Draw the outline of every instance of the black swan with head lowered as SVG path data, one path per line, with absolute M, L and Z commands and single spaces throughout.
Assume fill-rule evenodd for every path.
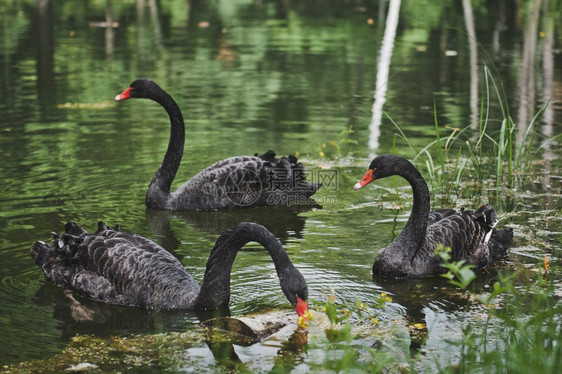
M 112 229 L 100 222 L 96 233 L 88 233 L 75 223 L 67 223 L 63 234 L 54 234 L 53 247 L 39 240 L 33 244 L 30 253 L 36 264 L 41 267 L 47 279 L 56 284 L 78 292 L 94 300 L 118 305 L 169 310 L 205 310 L 227 307 L 230 297 L 230 278 L 232 265 L 239 250 L 248 242 L 256 241 L 266 248 L 274 263 L 282 291 L 300 316 L 307 311 L 308 286 L 301 273 L 295 268 L 281 244 L 265 227 L 252 223 L 241 223 L 227 230 L 218 238 L 207 262 L 204 278 L 201 287 L 185 269 L 178 259 L 156 243 L 141 236 L 120 231 L 118 227 Z
M 388 277 L 421 277 L 429 275 L 443 273 L 445 269 L 441 265 L 441 258 L 434 251 L 439 243 L 451 248 L 451 256 L 453 261 L 465 260 L 477 267 L 483 267 L 508 254 L 507 250 L 513 239 L 512 228 L 496 229 L 496 216 L 494 211 L 489 205 L 485 205 L 474 211 L 447 209 L 440 209 L 430 213 L 430 195 L 426 182 L 413 164 L 400 156 L 384 154 L 373 159 L 364 177 L 355 185 L 355 189 L 361 188 L 375 180 L 395 175 L 405 178 L 412 187 L 414 198 L 412 212 L 406 225 L 397 238 L 377 256 L 373 266 L 373 274 Z
M 271 150 L 262 155 L 232 157 L 217 162 L 201 171 L 174 192 L 170 192 L 171 184 L 179 167 L 183 154 L 185 134 L 184 120 L 180 109 L 172 97 L 154 82 L 148 79 L 137 79 L 120 94 L 115 97 L 116 102 L 132 98 L 147 98 L 159 103 L 169 115 L 171 128 L 168 148 L 163 161 L 150 183 L 146 197 L 146 205 L 150 208 L 172 210 L 202 211 L 228 209 L 253 206 L 281 205 L 307 203 L 310 197 L 322 184 L 306 181 L 305 167 L 293 156 L 277 158 Z

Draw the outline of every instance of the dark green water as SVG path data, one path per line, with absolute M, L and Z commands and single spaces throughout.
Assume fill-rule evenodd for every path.
M 373 155 L 393 151 L 412 159 L 413 153 L 387 116 L 380 114 L 380 126 L 373 128 L 373 95 L 384 93 L 384 111 L 403 129 L 417 152 L 434 139 L 434 104 L 440 126 L 464 128 L 477 118 L 486 84 L 484 66 L 488 66 L 505 93 L 514 121 L 526 125 L 549 98 L 552 102 L 539 122 L 539 144 L 561 133 L 562 58 L 560 54 L 560 9 L 549 12 L 541 1 L 527 1 L 518 9 L 508 0 L 472 8 L 479 46 L 474 55 L 462 6 L 430 1 L 402 1 L 387 76 L 378 81 L 389 4 L 376 1 L 331 5 L 320 2 L 300 3 L 167 1 L 154 8 L 151 1 L 101 2 L 92 1 L 60 3 L 46 0 L 34 2 L 9 1 L 0 5 L 0 192 L 0 364 L 47 358 L 61 351 L 75 334 L 116 335 L 163 333 L 191 330 L 204 316 L 191 313 L 163 313 L 98 306 L 110 315 L 102 324 L 74 322 L 62 290 L 47 283 L 27 253 L 33 240 L 50 241 L 50 232 L 62 230 L 65 223 L 72 220 L 93 231 L 100 220 L 154 240 L 178 256 L 197 280 L 201 280 L 207 257 L 219 232 L 243 220 L 263 223 L 279 237 L 308 282 L 312 300 L 324 300 L 332 287 L 341 301 L 370 303 L 383 289 L 395 295 L 382 317 L 387 320 L 422 321 L 431 327 L 424 347 L 430 356 L 447 362 L 445 338 L 455 339 L 467 314 L 467 301 L 438 292 L 444 281 L 372 281 L 371 268 L 374 256 L 400 233 L 411 207 L 410 190 L 397 180 L 403 201 L 397 202 L 392 179 L 357 192 L 352 190 Z M 186 151 L 174 187 L 218 159 L 273 149 L 280 155 L 297 153 L 312 175 L 327 182 L 316 198 L 323 208 L 282 209 L 268 208 L 206 213 L 179 213 L 151 211 L 144 207 L 145 190 L 167 147 L 169 126 L 166 114 L 156 103 L 137 100 L 115 103 L 112 98 L 138 77 L 150 77 L 173 95 L 183 111 L 187 126 Z M 536 150 L 532 176 L 513 189 L 496 191 L 491 184 L 477 193 L 466 192 L 453 197 L 434 195 L 436 209 L 443 200 L 458 208 L 491 202 L 503 218 L 500 224 L 514 226 L 516 239 L 506 266 L 534 265 L 546 254 L 555 263 L 560 261 L 562 222 L 560 197 L 562 168 L 560 147 L 555 142 Z M 237 315 L 290 307 L 279 288 L 268 255 L 254 250 L 241 253 L 233 266 L 231 313 Z M 259 345 L 238 352 L 251 367 L 262 360 L 268 364 L 278 351 Z M 202 360 L 186 358 L 185 365 L 219 365 L 205 344 L 194 343 Z M 501 121 L 499 99 L 490 97 L 490 128 L 498 130 Z M 117 23 L 114 28 L 98 27 L 108 12 Z M 538 19 L 526 15 L 539 8 Z M 471 95 L 471 82 L 479 91 Z

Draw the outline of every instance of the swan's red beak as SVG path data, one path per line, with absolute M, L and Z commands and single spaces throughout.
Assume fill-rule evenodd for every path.
M 307 301 L 303 300 L 299 297 L 297 295 L 297 303 L 295 307 L 295 311 L 296 311 L 299 317 L 303 317 L 304 319 L 308 319 L 306 315 L 306 313 L 308 310 L 308 305 Z
M 114 100 L 117 101 L 125 100 L 126 99 L 130 98 L 130 94 L 133 89 L 132 87 L 128 87 L 128 88 L 124 90 L 121 94 L 115 96 Z
M 373 174 L 374 170 L 373 169 L 369 169 L 365 174 L 361 180 L 357 183 L 355 184 L 354 189 L 357 190 L 374 181 Z

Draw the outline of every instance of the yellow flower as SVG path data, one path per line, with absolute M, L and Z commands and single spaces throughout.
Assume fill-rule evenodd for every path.
M 308 310 L 306 311 L 305 311 L 303 315 L 298 317 L 298 319 L 297 324 L 302 328 L 306 328 L 308 325 L 310 321 L 314 320 L 314 315 Z
M 383 291 L 383 292 L 380 293 L 380 298 L 386 302 L 392 302 L 392 299 L 389 295 L 388 297 L 388 293 Z

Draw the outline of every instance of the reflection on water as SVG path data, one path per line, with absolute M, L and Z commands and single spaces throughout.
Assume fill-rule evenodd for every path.
M 435 321 L 443 318 L 447 319 L 450 315 L 462 317 L 469 314 L 473 298 L 469 292 L 459 292 L 458 288 L 451 285 L 443 278 L 438 276 L 420 280 L 402 279 L 398 280 L 374 277 L 374 281 L 391 294 L 394 302 L 405 306 L 405 318 L 410 330 L 410 349 L 413 355 L 418 354 L 420 349 L 441 349 L 440 345 L 423 347 L 431 335 L 433 339 L 446 331 L 446 327 L 440 326 Z M 497 272 L 495 268 L 479 271 L 475 280 L 470 286 L 470 291 L 476 294 L 487 292 L 497 279 Z
M 470 0 L 463 0 L 462 3 L 469 48 L 470 86 L 470 125 L 475 131 L 478 127 L 478 68 L 477 37 L 475 29 L 473 12 Z
M 269 208 L 253 208 L 212 212 L 163 211 L 150 209 L 146 209 L 146 216 L 149 227 L 152 232 L 166 242 L 163 246 L 169 250 L 176 249 L 180 243 L 170 224 L 170 219 L 180 219 L 190 226 L 208 237 L 216 237 L 223 232 L 241 222 L 252 222 L 261 224 L 271 231 L 282 243 L 286 243 L 290 237 L 299 239 L 303 237 L 306 219 L 302 213 L 316 208 L 312 206 L 295 206 L 291 207 L 278 206 Z
M 41 108 L 51 109 L 55 106 L 54 95 L 52 95 L 55 86 L 54 83 L 54 36 L 52 14 L 53 11 L 51 1 L 47 0 L 42 0 L 38 2 L 35 12 L 35 20 L 34 24 L 37 49 L 37 78 L 38 98 Z
M 518 127 L 517 140 L 520 144 L 523 140 L 527 126 L 535 112 L 535 85 L 536 83 L 534 71 L 535 67 L 535 58 L 537 42 L 539 16 L 541 8 L 542 0 L 531 0 L 527 6 L 527 20 L 525 30 L 523 34 L 523 47 L 521 53 L 521 62 L 518 83 L 519 107 L 517 121 Z
M 389 71 L 395 40 L 396 31 L 398 24 L 400 5 L 400 0 L 391 0 L 389 6 L 388 15 L 386 18 L 385 32 L 380 50 L 377 68 L 377 74 L 372 112 L 372 118 L 369 127 L 370 136 L 369 141 L 370 157 L 374 158 L 374 152 L 379 148 L 380 126 L 382 121 L 383 107 L 386 101 L 386 97 L 389 81 Z
M 207 312 L 187 312 L 146 310 L 139 308 L 122 307 L 95 302 L 74 294 L 75 302 L 70 301 L 63 290 L 50 284 L 46 284 L 38 289 L 32 300 L 37 304 L 52 309 L 52 318 L 57 321 L 62 338 L 68 339 L 77 333 L 82 334 L 88 334 L 94 329 L 99 336 L 109 336 L 117 334 L 138 333 L 156 333 L 164 331 L 180 331 L 187 328 L 191 325 L 212 317 L 229 315 L 228 310 Z
M 456 333 L 479 312 L 474 303 L 439 279 L 400 281 L 371 279 L 371 266 L 378 251 L 388 245 L 403 226 L 412 203 L 402 184 L 390 180 L 362 194 L 353 194 L 352 185 L 360 178 L 371 153 L 394 152 L 409 156 L 409 147 L 397 139 L 394 125 L 382 115 L 382 109 L 399 125 L 415 149 L 421 149 L 435 139 L 433 104 L 441 125 L 462 128 L 479 118 L 483 65 L 494 66 L 495 81 L 503 87 L 519 129 L 524 129 L 540 106 L 552 99 L 540 121 L 542 135 L 550 139 L 561 133 L 559 49 L 559 4 L 549 1 L 518 2 L 507 0 L 492 3 L 389 1 L 365 1 L 317 6 L 316 2 L 220 2 L 139 0 L 135 2 L 98 1 L 62 2 L 43 0 L 35 2 L 9 2 L 0 6 L 0 153 L 2 157 L 0 195 L 0 364 L 49 357 L 62 350 L 76 333 L 109 336 L 191 331 L 207 316 L 186 312 L 165 313 L 108 306 L 75 297 L 80 304 L 72 303 L 61 289 L 48 284 L 29 256 L 29 247 L 34 240 L 46 240 L 69 220 L 92 230 L 100 220 L 154 240 L 173 252 L 197 280 L 201 280 L 210 251 L 219 233 L 241 221 L 259 222 L 276 234 L 309 284 L 312 305 L 323 302 L 334 289 L 339 303 L 372 302 L 382 290 L 392 294 L 394 302 L 381 312 L 381 321 L 403 320 L 406 327 L 420 322 L 428 326 L 421 337 L 410 330 L 410 348 L 432 354 L 444 348 L 443 334 Z M 186 119 L 186 156 L 176 178 L 183 181 L 220 158 L 274 149 L 278 154 L 298 154 L 308 168 L 335 171 L 337 186 L 317 192 L 323 209 L 274 207 L 222 212 L 190 213 L 151 211 L 144 207 L 145 190 L 167 147 L 169 120 L 158 105 L 139 102 L 117 107 L 110 100 L 137 77 L 151 77 L 175 95 Z M 554 141 L 534 150 L 543 172 L 518 191 L 480 191 L 469 204 L 493 202 L 505 224 L 515 227 L 516 243 L 508 263 L 534 263 L 545 254 L 558 257 L 560 220 L 548 219 L 560 213 L 560 149 Z M 248 245 L 233 266 L 231 309 L 221 313 L 238 315 L 270 309 L 291 310 L 279 287 L 271 260 L 255 245 Z M 265 357 L 273 368 L 302 364 L 306 371 L 306 359 L 286 336 L 282 349 L 261 344 L 250 347 L 193 345 L 181 359 L 185 367 L 197 352 L 215 366 L 222 356 L 258 372 Z M 481 274 L 475 292 L 484 291 L 494 275 Z M 492 99 L 489 118 L 497 118 L 499 104 Z M 348 123 L 353 131 L 342 136 L 341 131 Z M 492 134 L 501 124 L 490 120 Z
M 549 15 L 551 11 L 548 0 L 546 6 L 547 11 L 547 15 L 544 20 L 545 24 L 544 28 L 545 38 L 543 45 L 542 61 L 543 74 L 542 78 L 543 80 L 542 87 L 543 85 L 542 99 L 544 103 L 552 102 L 552 104 L 547 106 L 544 111 L 543 123 L 541 132 L 547 140 L 551 140 L 556 135 L 554 127 L 555 115 L 554 106 L 559 99 L 554 93 L 554 66 L 554 25 L 553 15 Z M 552 160 L 556 157 L 552 151 L 553 143 L 549 141 L 544 146 L 544 152 L 543 157 L 545 161 L 543 169 L 544 170 L 543 185 L 547 186 L 551 184 L 551 180 L 549 171 L 552 169 L 551 164 Z

